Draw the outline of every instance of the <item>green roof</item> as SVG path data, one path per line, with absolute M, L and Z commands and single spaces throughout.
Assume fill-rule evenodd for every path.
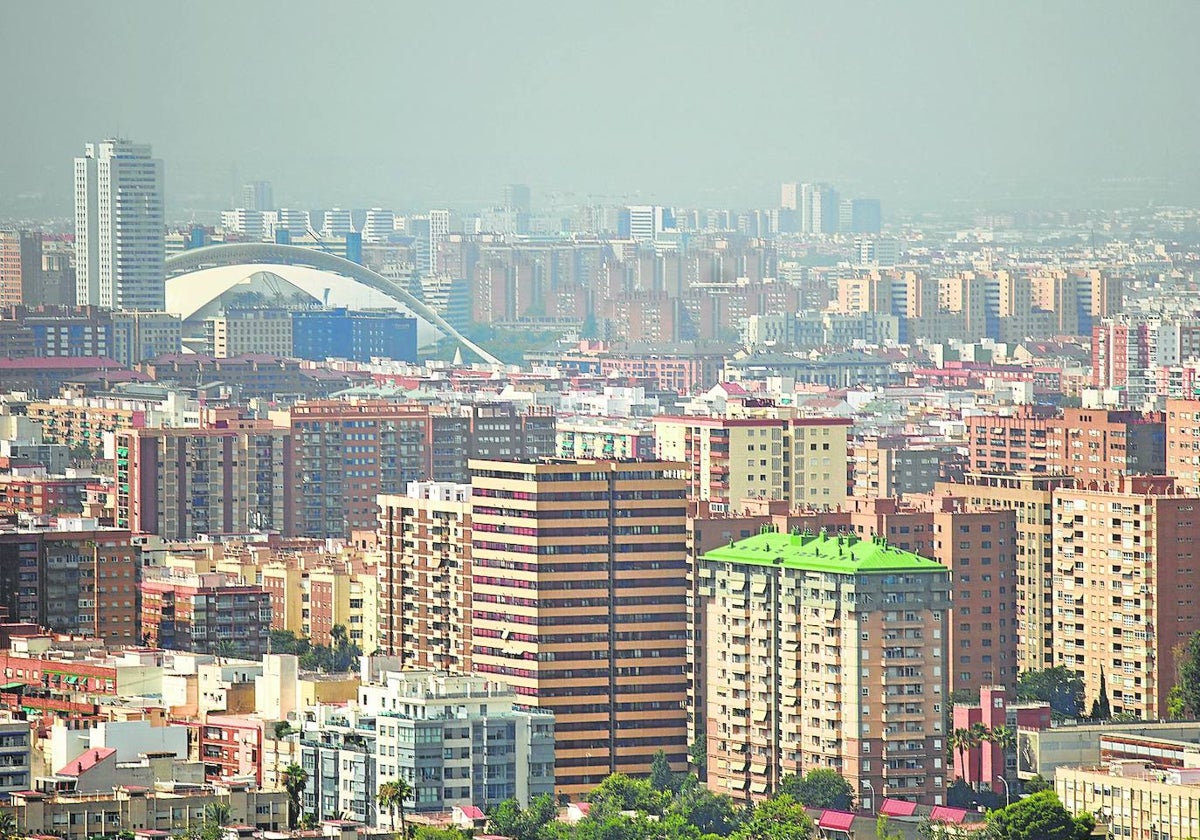
M 906 572 L 946 572 L 946 568 L 936 561 L 890 545 L 881 537 L 861 538 L 854 534 L 800 533 L 785 534 L 773 531 L 768 531 L 708 552 L 703 556 L 704 560 L 759 565 L 769 565 L 820 572 L 852 575 Z

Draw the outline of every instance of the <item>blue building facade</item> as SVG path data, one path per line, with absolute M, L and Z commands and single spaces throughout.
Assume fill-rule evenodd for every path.
M 353 311 L 342 307 L 329 309 L 297 311 L 293 313 L 293 353 L 298 359 L 321 360 L 333 357 L 366 362 L 373 358 L 385 358 L 413 362 L 417 361 L 417 322 L 414 317 L 393 311 Z

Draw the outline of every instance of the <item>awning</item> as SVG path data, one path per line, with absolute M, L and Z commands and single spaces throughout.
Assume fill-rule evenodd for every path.
M 855 817 L 853 813 L 830 810 L 826 810 L 822 814 L 817 825 L 821 828 L 847 832 L 851 830 L 853 823 Z
M 0 686 L 0 691 L 12 691 L 24 688 L 26 684 L 17 680 L 16 682 L 11 682 Z
M 889 798 L 885 798 L 878 810 L 878 814 L 890 816 L 910 816 L 914 815 L 917 807 L 917 803 L 903 800 Z
M 69 684 L 77 684 L 79 678 L 75 676 L 67 676 L 65 681 Z
M 958 824 L 962 823 L 968 812 L 964 809 L 945 806 L 934 806 L 930 814 L 929 818 L 931 822 L 938 822 Z
M 765 793 L 766 789 L 766 782 L 753 782 L 751 786 L 751 793 Z

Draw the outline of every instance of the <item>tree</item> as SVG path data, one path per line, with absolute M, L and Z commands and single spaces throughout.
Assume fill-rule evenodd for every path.
M 273 726 L 273 733 L 276 740 L 281 740 L 291 734 L 293 730 L 290 723 L 287 721 L 278 721 Z
M 1107 690 L 1105 673 L 1102 667 L 1100 676 L 1099 695 L 1093 702 L 1090 716 L 1092 720 L 1099 721 L 1106 721 L 1110 720 L 1112 716 L 1110 703 Z
M 704 787 L 693 785 L 685 788 L 670 806 L 670 812 L 679 814 L 686 821 L 697 828 L 703 834 L 712 834 L 725 837 L 733 830 L 737 821 L 737 815 L 732 801 L 728 796 L 716 794 Z
M 707 768 L 707 739 L 703 736 L 697 738 L 692 744 L 689 749 L 689 761 L 692 765 L 699 780 L 703 782 L 706 778 Z
M 1035 700 L 1049 703 L 1054 714 L 1059 717 L 1076 717 L 1081 713 L 1083 706 L 1083 681 L 1077 673 L 1062 666 L 1057 666 L 1053 668 L 1023 672 L 1018 676 L 1017 699 L 1027 701 Z
M 732 840 L 807 840 L 813 835 L 813 823 L 806 813 L 802 804 L 787 794 L 781 794 L 756 805 L 741 826 L 730 836 Z
M 1008 753 L 1015 749 L 1017 740 L 1015 730 L 1010 726 L 999 726 L 991 729 L 989 733 L 989 740 L 998 747 L 1005 753 Z
M 958 753 L 959 760 L 958 764 L 965 776 L 969 777 L 970 772 L 966 759 L 966 750 L 969 749 L 971 738 L 969 729 L 960 727 L 952 731 L 948 737 L 947 741 L 950 749 Z M 969 778 L 963 780 L 969 782 Z
M 15 816 L 11 811 L 0 811 L 0 840 L 16 840 L 22 836 L 18 828 Z
M 905 835 L 903 831 L 899 830 L 891 831 L 889 823 L 889 818 L 885 815 L 881 814 L 877 817 L 876 824 L 876 837 L 880 840 L 904 840 Z
M 981 748 L 983 744 L 987 739 L 988 733 L 988 728 L 981 722 L 974 722 L 969 729 L 969 745 L 976 758 L 978 771 L 975 781 L 975 788 L 978 790 L 982 781 L 982 765 L 983 757 Z
M 814 808 L 842 810 L 851 810 L 854 806 L 854 791 L 850 783 L 834 770 L 825 768 L 812 769 L 801 778 L 793 774 L 786 775 L 780 781 L 780 792 L 789 796 L 807 807 Z
M 206 822 L 210 822 L 222 827 L 228 826 L 232 823 L 233 819 L 232 811 L 229 804 L 221 802 L 213 802 L 204 807 L 204 818 Z
M 1052 791 L 1042 791 L 1020 800 L 1004 808 L 997 809 L 989 813 L 986 819 L 989 835 L 997 840 L 1089 840 L 1094 826 L 1094 818 L 1089 814 L 1072 817 Z
M 272 629 L 269 632 L 269 646 L 272 653 L 279 654 L 290 654 L 299 656 L 307 652 L 310 648 L 309 639 L 298 637 L 292 630 Z
M 669 795 L 654 789 L 648 780 L 633 778 L 621 773 L 613 773 L 598 785 L 588 797 L 589 801 L 602 807 L 611 804 L 616 811 L 634 811 L 647 814 L 661 815 L 669 801 Z
M 659 749 L 654 753 L 651 764 L 649 778 L 650 785 L 657 791 L 671 791 L 675 790 L 674 775 L 664 749 Z
M 289 802 L 288 817 L 289 828 L 294 830 L 297 826 L 301 813 L 301 796 L 307 785 L 309 776 L 306 770 L 298 764 L 292 763 L 285 768 L 282 775 L 284 786 L 287 793 Z
M 1052 790 L 1051 783 L 1039 774 L 1038 773 L 1023 783 L 1023 792 L 1030 795 L 1046 791 Z
M 380 784 L 377 791 L 376 798 L 379 807 L 385 809 L 388 813 L 394 829 L 395 823 L 395 815 L 398 810 L 400 821 L 400 836 L 405 839 L 408 835 L 405 808 L 405 802 L 413 797 L 413 788 L 405 779 L 398 777 L 397 779 Z
M 543 828 L 557 819 L 558 811 L 553 797 L 548 794 L 542 794 L 532 799 L 528 807 L 523 810 L 516 799 L 507 799 L 490 809 L 488 815 L 488 832 L 520 840 L 536 840 L 540 835 Z
M 1191 635 L 1181 651 L 1176 653 L 1177 669 L 1177 682 L 1180 716 L 1200 717 L 1200 630 Z

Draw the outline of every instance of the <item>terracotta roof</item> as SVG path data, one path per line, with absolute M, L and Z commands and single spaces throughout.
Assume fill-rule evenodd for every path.
M 116 753 L 114 748 L 101 747 L 89 749 L 58 771 L 56 775 L 69 776 L 80 776 L 85 772 Z
M 473 820 L 484 819 L 486 814 L 478 807 L 473 805 L 468 805 L 466 806 L 461 806 L 459 809 L 466 818 Z

